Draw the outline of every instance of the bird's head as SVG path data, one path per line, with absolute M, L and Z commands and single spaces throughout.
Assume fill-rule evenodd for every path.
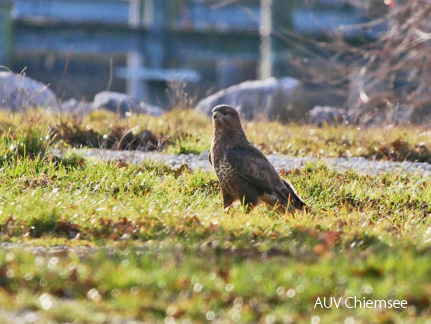
M 219 105 L 212 109 L 213 114 L 212 118 L 214 127 L 216 129 L 220 128 L 225 129 L 238 129 L 242 130 L 239 116 L 237 111 L 232 107 L 228 105 Z

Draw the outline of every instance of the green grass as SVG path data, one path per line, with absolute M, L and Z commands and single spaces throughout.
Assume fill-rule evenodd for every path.
M 28 153 L 40 152 L 46 146 L 53 143 L 59 146 L 92 147 L 109 147 L 116 142 L 124 142 L 121 146 L 128 148 L 135 148 L 133 141 L 142 130 L 151 130 L 159 141 L 159 149 L 171 154 L 188 153 L 198 154 L 205 150 L 209 150 L 212 134 L 212 127 L 210 118 L 196 113 L 191 110 L 174 110 L 161 117 L 155 117 L 144 115 L 133 115 L 129 118 L 120 118 L 114 114 L 104 111 L 97 111 L 81 119 L 45 114 L 39 111 L 32 111 L 27 114 L 10 115 L 0 111 L 0 156 L 9 151 L 11 146 L 22 155 L 25 147 Z M 266 154 L 280 154 L 304 157 L 361 157 L 404 161 L 405 160 L 431 162 L 431 131 L 422 126 L 388 126 L 381 128 L 363 128 L 355 126 L 330 126 L 319 128 L 315 126 L 294 124 L 286 125 L 274 122 L 259 121 L 242 123 L 250 141 L 258 147 Z
M 134 165 L 87 161 L 72 153 L 61 160 L 50 155 L 49 148 L 66 145 L 59 138 L 45 135 L 58 120 L 49 116 L 36 123 L 28 117 L 14 115 L 5 119 L 0 137 L 0 232 L 1 242 L 20 243 L 27 247 L 66 245 L 79 251 L 79 247 L 97 248 L 86 252 L 33 253 L 20 247 L 0 250 L 0 308 L 12 311 L 27 309 L 37 311 L 43 322 L 105 323 L 112 319 L 136 319 L 148 322 L 202 322 L 210 320 L 221 322 L 310 323 L 319 319 L 321 323 L 368 323 L 431 322 L 431 186 L 429 180 L 416 175 L 391 173 L 371 177 L 350 172 L 338 173 L 317 162 L 291 172 L 282 172 L 312 208 L 307 212 L 284 214 L 260 206 L 247 215 L 238 205 L 229 213 L 224 212 L 216 179 L 213 173 L 191 172 L 186 168 L 173 171 L 161 164 Z M 312 136 L 310 127 L 273 124 L 268 132 L 268 123 L 245 124 L 250 140 L 261 139 L 265 152 L 282 151 L 271 146 L 290 147 L 303 143 L 304 155 L 313 155 L 314 147 L 324 147 L 326 152 L 335 152 L 336 144 L 320 145 L 332 137 L 336 143 L 343 138 L 351 138 L 354 148 L 367 141 L 357 129 L 344 127 L 316 129 Z M 149 129 L 159 136 L 169 137 L 168 152 L 199 152 L 208 148 L 211 135 L 209 119 L 182 112 L 157 119 L 143 116 L 116 122 L 130 128 Z M 348 309 L 314 309 L 316 298 L 326 296 L 408 300 L 407 310 Z M 386 138 L 388 144 L 402 134 L 409 144 L 429 139 L 422 129 L 391 129 Z M 105 132 L 113 120 L 103 114 L 89 116 L 80 127 Z M 15 149 L 27 138 L 26 152 Z M 374 136 L 378 137 L 379 130 L 364 130 Z M 72 126 L 74 121 L 61 121 Z M 285 135 L 286 141 L 277 141 Z

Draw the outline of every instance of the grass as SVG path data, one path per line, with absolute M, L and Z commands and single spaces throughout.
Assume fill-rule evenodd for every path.
M 172 154 L 189 153 L 197 154 L 209 149 L 212 135 L 212 126 L 209 118 L 195 113 L 191 110 L 182 109 L 170 112 L 161 117 L 137 115 L 122 119 L 112 113 L 104 111 L 96 111 L 80 119 L 44 114 L 40 111 L 32 111 L 27 114 L 17 114 L 11 115 L 0 111 L 0 131 L 2 151 L 8 151 L 12 144 L 22 154 L 25 146 L 36 152 L 40 152 L 42 148 L 52 142 L 61 146 L 119 148 L 138 148 L 136 141 L 143 130 L 150 130 L 159 141 L 158 149 Z M 371 128 L 365 129 L 355 126 L 327 126 L 320 129 L 316 126 L 292 124 L 288 125 L 272 122 L 262 121 L 258 122 L 242 123 L 250 141 L 258 147 L 266 154 L 278 154 L 305 157 L 360 157 L 393 160 L 431 162 L 431 131 L 424 127 L 414 126 L 388 126 L 381 128 Z
M 193 115 L 190 111 L 181 111 L 159 118 L 140 116 L 114 122 L 113 115 L 101 113 L 90 115 L 81 123 L 49 116 L 2 115 L 0 145 L 0 236 L 2 242 L 18 243 L 25 247 L 66 245 L 72 249 L 54 253 L 31 251 L 18 247 L 0 250 L 0 308 L 11 312 L 25 309 L 38 312 L 41 322 L 105 323 L 116 319 L 174 323 L 200 322 L 321 323 L 406 323 L 431 321 L 431 219 L 431 184 L 419 175 L 390 173 L 371 177 L 350 172 L 340 173 L 329 169 L 319 162 L 311 163 L 300 169 L 281 173 L 291 181 L 312 208 L 309 212 L 290 214 L 277 213 L 261 206 L 246 215 L 239 205 L 229 213 L 224 212 L 216 179 L 213 173 L 191 172 L 186 168 L 172 170 L 161 164 L 129 165 L 122 163 L 89 162 L 73 154 L 59 160 L 49 154 L 49 148 L 71 145 L 60 134 L 52 137 L 51 128 L 67 124 L 71 128 L 92 129 L 99 134 L 109 132 L 109 127 L 118 126 L 138 132 L 148 128 L 167 143 L 163 150 L 170 152 L 201 152 L 209 148 L 211 126 L 207 118 Z M 262 122 L 244 125 L 249 137 L 268 153 L 275 151 L 299 156 L 340 155 L 340 141 L 350 139 L 350 152 L 357 152 L 360 146 L 366 151 L 373 145 L 389 145 L 397 140 L 406 141 L 411 149 L 419 142 L 429 143 L 429 134 L 421 129 L 403 128 L 359 130 L 345 127 L 320 129 L 296 125 L 290 126 Z M 408 300 L 408 308 L 404 310 L 355 309 L 339 308 L 326 309 L 314 308 L 317 296 Z

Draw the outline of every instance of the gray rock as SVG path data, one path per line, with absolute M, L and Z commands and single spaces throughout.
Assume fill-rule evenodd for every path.
M 317 106 L 310 110 L 309 113 L 310 123 L 317 125 L 320 127 L 324 125 L 338 125 L 346 121 L 347 121 L 347 113 L 345 109 L 338 108 L 334 107 L 324 106 Z
M 298 80 L 287 77 L 280 79 L 271 78 L 261 81 L 247 81 L 220 91 L 200 101 L 195 108 L 200 113 L 211 115 L 212 108 L 220 104 L 227 104 L 232 106 L 239 110 L 241 118 L 248 120 L 259 119 L 278 120 L 282 122 L 287 122 L 291 120 L 298 120 L 305 119 L 307 111 L 307 107 L 302 84 Z
M 61 105 L 61 109 L 62 113 L 71 114 L 77 116 L 82 116 L 87 114 L 95 110 L 95 108 L 93 104 L 89 102 L 81 101 L 79 101 L 75 99 L 71 99 L 64 101 Z
M 0 74 L 0 109 L 7 109 L 15 112 L 21 110 L 25 110 L 31 107 L 39 107 L 57 112 L 59 111 L 57 100 L 55 93 L 44 84 L 27 77 L 23 74 L 17 75 L 11 72 L 3 71 Z
M 113 112 L 121 114 L 123 116 L 129 112 L 141 112 L 141 108 L 138 101 L 128 95 L 120 93 L 108 91 L 104 91 L 99 93 L 95 96 L 93 104 L 96 109 L 105 109 Z
M 152 132 L 148 130 L 145 130 L 138 134 L 137 138 L 139 145 L 139 150 L 144 151 L 152 151 L 157 149 L 159 144 L 157 138 Z
M 107 91 L 104 91 L 97 94 L 94 99 L 93 105 L 95 109 L 105 109 L 117 113 L 121 114 L 123 116 L 127 115 L 131 113 L 137 113 L 148 114 L 154 116 L 159 116 L 163 115 L 164 111 L 160 107 L 151 105 L 144 102 L 139 102 L 129 95 L 120 93 Z
M 153 116 L 161 116 L 164 114 L 164 110 L 161 108 L 157 106 L 154 106 L 144 102 L 141 102 L 140 104 L 141 112 Z

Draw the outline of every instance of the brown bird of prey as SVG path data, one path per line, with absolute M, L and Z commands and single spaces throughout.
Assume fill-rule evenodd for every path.
M 214 134 L 209 159 L 214 168 L 221 187 L 224 207 L 228 208 L 234 201 L 239 200 L 249 210 L 257 205 L 262 201 L 274 207 L 282 207 L 286 208 L 290 211 L 297 209 L 301 209 L 306 206 L 302 199 L 298 196 L 292 185 L 288 181 L 281 179 L 278 173 L 264 155 L 255 147 L 249 142 L 242 128 L 239 116 L 235 109 L 227 105 L 219 105 L 212 109 L 213 115 L 212 119 L 214 128 Z

